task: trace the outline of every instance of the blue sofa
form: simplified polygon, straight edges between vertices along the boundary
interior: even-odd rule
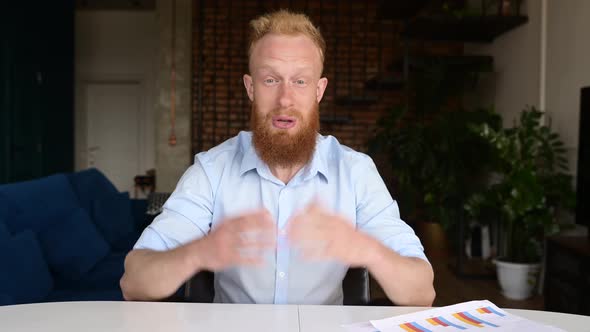
[[[41,302],[72,301],[123,300],[119,282],[124,270],[124,259],[143,230],[152,220],[146,213],[147,201],[130,199],[128,192],[120,193],[102,173],[94,168],[79,172],[66,174],[62,173],[30,181],[0,185],[0,305]]]

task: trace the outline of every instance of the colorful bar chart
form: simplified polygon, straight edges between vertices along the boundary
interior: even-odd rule
[[[415,322],[410,322],[412,323],[407,323],[399,325],[403,330],[410,332],[431,332],[433,331],[429,330],[426,328]]]
[[[466,328],[462,326],[450,322],[440,315],[439,317],[433,318],[428,318],[427,321],[431,324],[437,326],[452,327],[456,328],[460,330],[465,330]]]
[[[466,330],[469,326],[478,327],[480,328],[486,326],[497,328],[501,326],[500,325],[492,323],[480,317],[475,316],[475,314],[484,315],[495,315],[503,318],[506,315],[502,313],[489,306],[487,307],[480,307],[474,310],[474,315],[468,311],[455,312],[449,315],[465,325],[454,323],[443,316],[434,317],[425,319],[426,323],[432,326],[451,327],[460,330]],[[433,332],[416,321],[412,322],[408,322],[397,325],[405,331],[412,332]]]
[[[502,317],[507,316],[504,314],[499,312],[492,308],[493,307],[487,306],[489,307],[482,307],[477,309],[477,311],[483,314],[484,313],[493,313],[497,315]]]
[[[494,324],[491,323],[476,317],[467,312],[460,312],[458,313],[454,313],[453,316],[464,323],[478,327],[483,327],[483,325],[487,325],[493,327],[499,327],[498,325]]]
[[[371,320],[370,324],[378,330],[384,332],[449,332],[478,331],[482,332],[505,331],[564,331],[547,325],[543,325],[506,312],[487,300],[482,300],[478,301],[470,301],[449,306],[419,311],[377,320]]]

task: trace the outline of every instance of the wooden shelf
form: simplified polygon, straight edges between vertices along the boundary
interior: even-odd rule
[[[556,243],[562,247],[574,253],[579,255],[583,255],[590,258],[590,238],[583,236],[553,236],[548,238],[548,240]]]
[[[419,13],[421,9],[425,7],[430,0],[380,0],[378,4],[378,17],[381,19],[388,19],[392,20],[407,19],[415,16]]]
[[[449,67],[455,67],[464,72],[493,72],[493,57],[484,55],[459,55],[457,56],[414,56],[409,58],[409,65],[411,70],[420,70],[429,66],[436,65],[441,65]]]
[[[587,295],[590,288],[590,270],[587,268],[590,263],[590,240],[585,233],[583,236],[554,236],[547,239],[544,289],[546,309],[552,311],[562,312],[583,315],[590,315],[590,301]]]
[[[407,24],[402,34],[404,38],[411,39],[417,39],[439,41],[457,41],[486,43],[491,42],[497,37],[508,31],[528,22],[528,17],[512,15],[513,16],[482,16],[458,18],[448,17],[428,18],[430,17],[418,17]]]

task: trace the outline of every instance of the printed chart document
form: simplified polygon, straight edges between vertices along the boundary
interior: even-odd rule
[[[413,332],[433,332],[442,331],[446,332],[465,331],[526,331],[549,332],[565,332],[564,330],[532,321],[506,312],[489,301],[470,301],[449,306],[422,311],[369,322],[362,322],[342,326],[349,332],[388,332],[392,331]]]

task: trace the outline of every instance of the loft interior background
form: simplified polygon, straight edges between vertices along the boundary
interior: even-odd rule
[[[402,77],[404,52],[455,55],[463,53],[463,44],[459,42],[440,42],[404,41],[400,36],[402,21],[383,16],[382,1],[293,0],[289,1],[225,0],[195,0],[193,10],[192,154],[206,150],[237,134],[241,130],[247,130],[249,126],[250,104],[242,83],[242,75],[247,72],[247,42],[248,24],[250,20],[264,13],[283,8],[305,13],[319,26],[327,45],[324,75],[329,81],[328,87],[320,106],[322,135],[334,135],[342,143],[360,151],[367,152],[367,140],[372,135],[377,120],[386,110],[403,101],[405,91],[393,82]]]

